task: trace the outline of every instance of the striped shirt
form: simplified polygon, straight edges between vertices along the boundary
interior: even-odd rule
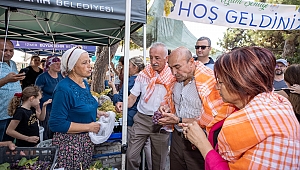
[[[188,118],[198,118],[200,115],[202,107],[202,103],[199,97],[194,78],[188,84],[184,86],[184,82],[176,82],[174,86],[173,93],[173,98],[175,106],[176,111],[176,115],[179,117]]]

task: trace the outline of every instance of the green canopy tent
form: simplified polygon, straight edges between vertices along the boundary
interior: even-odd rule
[[[70,43],[74,44],[93,45],[106,45],[110,46],[120,41],[125,37],[125,55],[124,82],[128,82],[128,75],[129,55],[129,44],[130,34],[146,23],[146,0],[116,0],[112,1],[102,0],[87,0],[83,1],[77,0],[68,1],[62,0],[40,0],[32,1],[24,0],[0,0],[0,38],[6,38],[19,40],[49,42],[56,44],[62,43],[66,44]],[[123,110],[122,156],[122,169],[125,169],[125,147],[127,135],[127,108]],[[128,84],[124,84],[123,107],[127,106],[128,100],[126,96],[128,96]]]
[[[112,1],[100,0],[90,0],[83,3],[79,2],[63,6],[57,5],[58,1],[52,0],[48,0],[49,4],[45,0],[41,0],[45,3],[40,3],[15,0],[0,0],[0,39],[6,36],[5,29],[7,23],[9,28],[7,37],[11,39],[31,41],[36,41],[58,43],[67,43],[91,45],[112,45],[120,41],[124,37],[125,21],[125,0],[116,0]],[[132,11],[130,32],[132,33],[140,27],[146,22],[146,2],[142,0],[132,0]],[[91,6],[99,6],[92,9],[83,9],[85,4]],[[99,11],[100,6],[105,10],[109,10],[112,12]],[[75,9],[74,4],[79,7]]]

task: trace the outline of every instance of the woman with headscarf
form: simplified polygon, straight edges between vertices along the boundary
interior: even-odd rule
[[[56,86],[63,78],[63,77],[60,72],[60,69],[61,61],[58,57],[54,56],[51,56],[47,57],[45,68],[45,72],[39,75],[36,80],[35,85],[39,86],[41,89],[43,93],[42,97],[40,101],[40,107],[42,108],[44,102],[50,99],[52,99],[53,92]],[[47,105],[45,120],[44,121],[40,121],[40,125],[44,128],[43,136],[43,140],[52,139],[54,133],[50,131],[48,123],[49,119],[50,112],[51,112],[52,105],[51,103]]]
[[[243,47],[222,55],[216,62],[214,67],[214,71],[217,82],[217,88],[224,102],[235,106],[235,110],[231,115],[222,114],[218,114],[207,127],[208,138],[196,122],[185,126],[184,131],[185,137],[198,148],[205,159],[205,169],[209,170],[244,169],[300,169],[300,126],[292,107],[291,103],[284,97],[273,92],[274,73],[276,62],[274,55],[268,50],[260,47]]]
[[[53,96],[52,108],[49,123],[50,128],[54,133],[52,144],[58,146],[59,149],[56,168],[62,168],[70,170],[73,169],[87,169],[91,163],[94,146],[88,134],[90,132],[98,133],[100,129],[100,124],[95,122],[97,117],[101,117],[101,113],[97,109],[98,103],[91,94],[88,83],[85,79],[90,76],[92,71],[90,63],[90,59],[88,53],[78,47],[73,48],[68,50],[63,54],[61,62],[61,71],[65,77],[62,81],[59,82],[54,91]]]
[[[38,76],[43,73],[43,69],[39,68],[41,61],[39,56],[32,56],[30,62],[30,66],[27,67],[20,70],[20,73],[22,73],[24,72],[26,77],[21,81],[22,86],[22,90],[23,89],[28,86],[33,85],[34,85],[35,82]]]

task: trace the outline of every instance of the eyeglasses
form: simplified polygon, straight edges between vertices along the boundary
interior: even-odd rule
[[[68,57],[66,67],[66,72],[68,72],[68,66],[69,60],[71,56],[76,49],[80,49],[80,47],[76,46],[78,47],[76,47],[73,49]]]
[[[203,50],[207,48],[205,47],[211,47],[209,46],[195,46],[195,49],[197,49],[201,48]]]

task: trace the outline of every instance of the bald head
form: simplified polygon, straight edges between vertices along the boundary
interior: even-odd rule
[[[10,61],[13,56],[14,54],[14,47],[12,42],[8,39],[6,39],[6,44],[4,39],[0,39],[0,61],[3,62],[1,61],[8,63],[9,65],[9,59]]]
[[[177,81],[180,82],[189,82],[192,78],[194,73],[195,67],[194,60],[193,60],[191,52],[186,48],[184,47],[180,47],[172,51],[168,58],[168,63],[173,75],[175,76]]]
[[[177,48],[171,52],[170,56],[169,54],[169,59],[172,57],[177,57],[175,58],[180,59],[185,58],[187,62],[192,58],[192,53],[185,47],[179,47]]]

